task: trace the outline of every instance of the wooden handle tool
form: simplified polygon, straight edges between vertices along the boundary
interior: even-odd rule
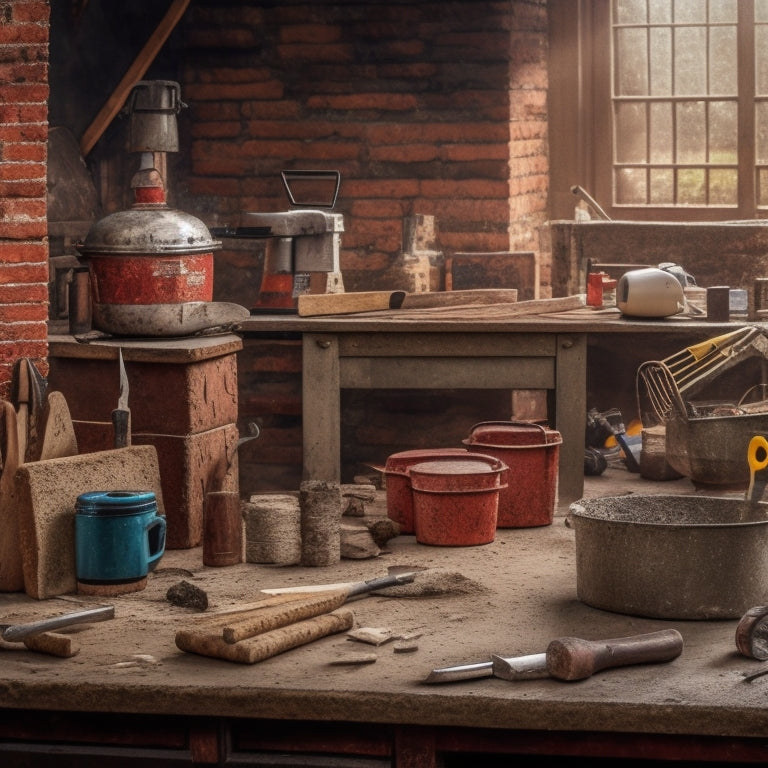
[[[353,625],[354,619],[352,611],[348,609],[341,609],[318,616],[283,627],[234,643],[227,643],[219,633],[207,632],[196,630],[178,630],[175,637],[176,646],[183,651],[244,664],[253,664],[321,638],[350,629]]]
[[[676,630],[670,629],[646,634],[599,641],[592,641],[571,637],[564,637],[551,641],[546,650],[546,669],[553,678],[569,681],[585,679],[602,670],[623,666],[646,663],[671,661],[682,653],[683,643],[682,635]]]

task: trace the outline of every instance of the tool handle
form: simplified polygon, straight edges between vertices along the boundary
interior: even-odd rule
[[[111,414],[114,431],[114,448],[122,448],[131,445],[131,425],[130,410],[115,409]]]
[[[635,636],[597,641],[592,641],[571,637],[564,637],[552,641],[546,649],[547,670],[552,677],[568,681],[585,679],[602,670],[617,667],[638,664],[670,661],[681,654],[684,640],[678,630],[670,629]]]

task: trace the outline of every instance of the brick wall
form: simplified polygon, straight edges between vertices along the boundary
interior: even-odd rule
[[[195,0],[183,20],[182,99],[190,106],[180,116],[182,147],[173,184],[178,204],[212,224],[237,223],[241,212],[286,210],[288,206],[279,171],[286,169],[340,170],[342,181],[336,210],[344,214],[341,266],[346,291],[397,287],[395,271],[403,248],[403,221],[418,216],[435,216],[439,252],[539,250],[539,232],[547,216],[547,21],[545,0],[440,2],[296,1],[246,3],[233,0]],[[471,423],[511,416],[508,395],[434,392],[344,393],[341,454],[346,481],[368,463],[381,464],[390,453],[418,446],[459,445]],[[238,360],[241,431],[250,420],[259,424],[261,436],[240,448],[240,486],[244,496],[255,491],[296,488],[301,478],[301,370],[300,341],[250,338]],[[259,241],[228,242],[216,256],[215,297],[252,306],[259,286],[263,248]],[[541,296],[547,296],[550,272],[547,254],[540,254]]]
[[[229,0],[195,0],[183,21],[182,97],[191,108],[182,113],[182,130],[188,129],[178,190],[180,202],[212,224],[235,222],[242,211],[285,210],[288,206],[279,174],[284,168],[340,170],[342,182],[336,210],[345,216],[341,266],[347,291],[392,287],[392,267],[403,248],[403,219],[419,215],[436,216],[440,252],[539,250],[539,230],[546,218],[547,178],[546,86],[547,25],[545,0],[506,2],[301,2],[297,1],[246,3]],[[258,269],[245,253],[226,250],[218,256],[219,287],[224,286],[226,267],[245,268],[249,282],[258,282]],[[241,271],[227,298],[244,301]],[[543,263],[541,295],[547,295],[548,265]]]
[[[46,175],[48,75],[48,32],[49,6],[45,0],[8,0],[0,3],[0,215],[0,385],[0,397],[9,397],[13,362],[20,357],[29,357],[36,361],[42,374],[47,376],[48,253],[46,215]]]

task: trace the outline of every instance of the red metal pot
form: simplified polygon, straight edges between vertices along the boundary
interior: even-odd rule
[[[448,459],[420,463],[411,467],[410,474],[413,497],[415,532],[418,543],[442,546],[470,546],[490,543],[495,539],[500,491],[503,487],[500,478],[506,467],[501,461],[493,460],[490,464],[487,456],[478,457],[468,453],[462,460]]]
[[[145,169],[134,176],[132,183],[136,201],[130,209],[110,214],[94,224],[78,250],[86,258],[90,271],[93,321],[94,327],[106,332],[121,335],[147,335],[137,318],[151,314],[157,318],[152,335],[168,335],[178,330],[177,322],[170,322],[165,334],[162,320],[164,311],[174,317],[180,305],[197,302],[210,302],[213,297],[213,251],[221,248],[221,243],[213,240],[208,229],[202,221],[187,213],[166,206],[162,180],[154,169]]]
[[[552,523],[558,495],[559,447],[563,442],[559,432],[533,422],[499,421],[480,422],[471,428],[469,437],[462,441],[471,451],[483,453],[503,461],[509,469],[503,478],[505,486],[499,497],[498,527],[507,528],[544,526]]]

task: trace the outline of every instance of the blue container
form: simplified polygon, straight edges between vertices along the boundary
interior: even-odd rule
[[[90,492],[79,495],[75,505],[75,548],[77,581],[87,584],[112,584],[139,581],[155,568],[165,549],[166,518],[158,513],[156,495],[150,491],[115,490]]]

